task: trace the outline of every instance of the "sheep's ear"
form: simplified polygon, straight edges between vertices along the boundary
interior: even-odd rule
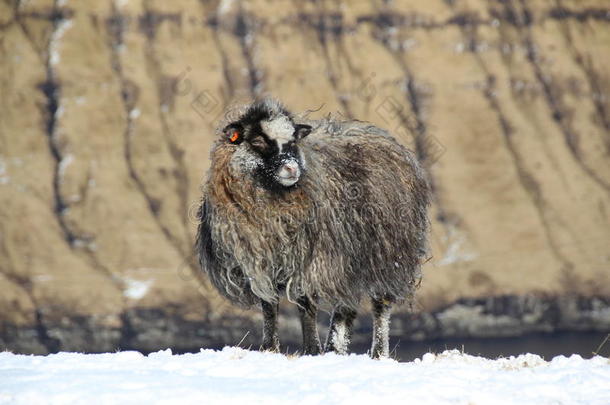
[[[305,137],[310,134],[312,130],[312,126],[301,124],[297,124],[295,130],[295,137],[297,140]]]
[[[223,131],[223,132],[225,136],[229,141],[230,142],[234,144],[240,144],[243,140],[243,129],[241,125],[237,124],[229,124]]]

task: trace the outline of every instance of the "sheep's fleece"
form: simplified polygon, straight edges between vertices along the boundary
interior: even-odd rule
[[[334,306],[357,308],[362,296],[398,302],[410,299],[421,278],[420,266],[426,252],[427,215],[430,193],[425,173],[412,152],[402,146],[384,130],[360,121],[340,121],[330,118],[313,121],[297,117],[293,121],[312,126],[312,133],[297,142],[303,161],[304,172],[298,183],[284,193],[270,192],[254,182],[247,165],[232,165],[233,156],[245,145],[233,145],[221,135],[211,149],[211,166],[203,190],[197,245],[201,265],[217,289],[232,302],[246,306],[265,301],[275,303],[285,293],[292,302],[303,296]]]

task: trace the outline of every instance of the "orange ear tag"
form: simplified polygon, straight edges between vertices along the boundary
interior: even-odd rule
[[[231,142],[235,142],[239,137],[239,135],[238,131],[234,131],[229,139],[230,139]]]

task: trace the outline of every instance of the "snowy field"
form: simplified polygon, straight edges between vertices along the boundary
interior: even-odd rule
[[[226,348],[221,351],[206,350],[196,354],[173,355],[168,349],[145,356],[137,352],[123,352],[91,355],[64,353],[46,356],[29,356],[0,353],[0,404],[301,404],[453,404],[476,405],[499,404],[610,404],[610,359],[599,357],[587,360],[575,355],[568,358],[561,356],[547,362],[538,356],[530,354],[495,360],[466,355],[454,350],[435,355],[427,354],[413,362],[401,363],[391,360],[374,361],[363,355],[340,356],[329,354],[322,356],[288,357],[279,354],[263,353],[236,348]]]

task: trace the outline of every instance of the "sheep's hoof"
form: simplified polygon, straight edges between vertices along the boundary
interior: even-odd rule
[[[259,351],[264,352],[279,353],[280,351],[279,345],[261,345],[259,349]]]
[[[318,344],[318,346],[313,346],[303,347],[302,351],[302,355],[320,355],[322,352],[321,348]]]
[[[348,353],[349,352],[345,349],[343,349],[337,348],[331,345],[327,345],[324,350],[324,353],[334,353],[338,355],[347,355]]]
[[[390,357],[388,356],[390,355],[382,350],[374,348],[369,354],[372,359],[377,360]]]

